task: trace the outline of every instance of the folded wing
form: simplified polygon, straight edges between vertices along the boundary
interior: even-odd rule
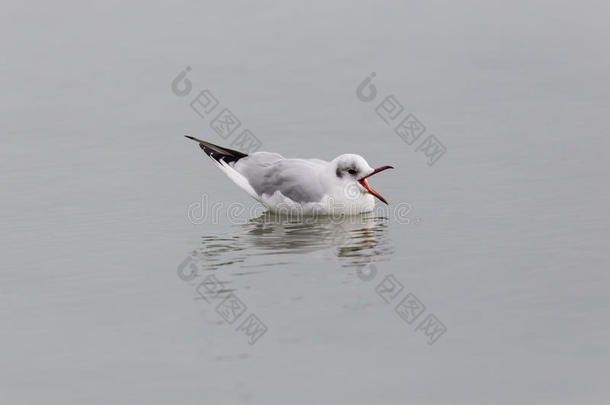
[[[324,197],[324,191],[319,182],[319,172],[329,163],[315,159],[285,159],[279,154],[263,152],[258,152],[236,162],[235,169],[246,178],[253,189],[262,199],[269,198],[278,192],[297,203],[318,202]]]

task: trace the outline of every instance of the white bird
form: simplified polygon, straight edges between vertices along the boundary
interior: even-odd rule
[[[276,153],[256,152],[249,155],[240,152],[215,145],[187,135],[186,137],[199,143],[200,147],[232,181],[271,211],[280,212],[299,212],[305,214],[357,214],[374,210],[374,196],[388,205],[384,198],[370,187],[365,179],[393,166],[382,166],[374,169],[358,154],[342,154],[329,162],[318,159],[295,159],[285,158]]]

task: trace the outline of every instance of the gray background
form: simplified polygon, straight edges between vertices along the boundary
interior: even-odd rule
[[[452,403],[558,403],[601,404],[609,400],[610,352],[608,252],[610,248],[608,168],[610,93],[608,2],[525,1],[294,2],[110,2],[95,4],[63,2],[3,2],[0,20],[2,98],[0,169],[2,225],[0,288],[0,399],[2,403]],[[406,201],[413,207],[408,225],[390,216],[368,222],[364,227],[344,225],[351,236],[346,249],[323,238],[335,225],[322,223],[303,225],[271,221],[230,221],[226,215],[229,203],[253,204],[183,134],[227,145],[188,105],[191,98],[174,96],[169,84],[188,64],[194,91],[209,88],[263,143],[262,149],[288,156],[330,158],[345,152],[361,153],[373,167],[389,163],[397,169],[376,176],[370,183],[395,206]],[[448,151],[433,168],[374,113],[374,106],[357,100],[355,88],[372,71],[381,97],[391,93],[447,146]],[[176,266],[193,251],[203,274],[214,273],[268,326],[268,332],[253,346],[196,294],[197,281],[185,282],[176,275]],[[433,346],[375,293],[375,286],[391,273],[449,328]],[[208,203],[223,204],[217,221],[190,222],[186,215],[189,205],[201,200],[204,192]],[[374,262],[380,275],[366,283],[356,277],[357,263]]]

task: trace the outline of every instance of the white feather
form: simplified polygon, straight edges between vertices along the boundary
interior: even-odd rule
[[[374,171],[361,156],[349,154],[342,155],[330,162],[317,159],[287,159],[278,154],[265,152],[257,152],[229,164],[221,158],[219,162],[213,159],[219,168],[239,187],[270,210],[278,212],[298,212],[304,214],[346,214],[351,215],[374,210],[374,198],[357,181],[357,176],[339,175],[338,170],[342,167],[355,167],[361,177]]]

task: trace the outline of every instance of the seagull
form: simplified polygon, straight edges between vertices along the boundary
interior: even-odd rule
[[[188,138],[198,142],[200,147],[233,182],[272,212],[280,212],[310,214],[339,214],[354,215],[374,210],[375,205],[374,196],[387,205],[387,200],[369,186],[366,179],[386,169],[393,169],[393,166],[383,166],[373,169],[362,156],[355,154],[343,154],[330,161],[315,159],[301,159],[285,158],[279,154],[267,152],[256,152],[249,155],[241,152],[218,146],[191,136],[184,135]]]

